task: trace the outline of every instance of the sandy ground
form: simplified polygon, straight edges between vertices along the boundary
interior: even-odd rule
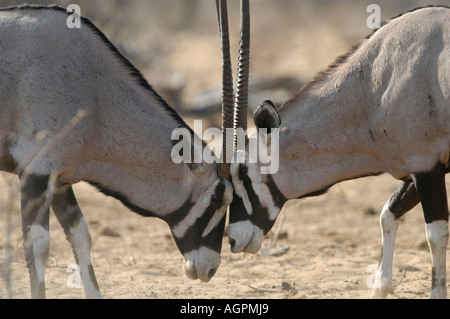
[[[370,293],[367,283],[371,282],[374,266],[379,262],[380,244],[379,211],[400,182],[387,175],[377,177],[345,182],[335,186],[322,197],[290,201],[274,228],[281,235],[276,241],[272,231],[264,243],[265,247],[286,248],[287,252],[279,256],[231,254],[225,236],[221,267],[211,282],[207,284],[185,278],[182,269],[183,259],[175,245],[167,225],[158,219],[146,219],[130,212],[114,199],[105,197],[87,184],[76,185],[75,190],[81,207],[88,222],[93,240],[93,259],[98,281],[105,298],[189,298],[224,298],[237,299],[270,298],[367,298]],[[365,20],[365,6],[356,10],[341,8],[342,18],[334,25],[330,19],[318,20],[320,27],[303,29],[309,15],[314,21],[317,10],[310,14],[304,11],[301,20],[295,11],[289,20],[285,12],[276,19],[264,19],[263,13],[272,14],[277,13],[255,6],[252,76],[274,78],[282,76],[309,77],[322,69],[350,47],[348,33],[345,38],[340,32],[353,21],[354,12],[360,12],[363,17],[359,23],[363,25]],[[390,298],[428,298],[431,285],[431,273],[430,256],[426,242],[422,210],[418,207],[406,215],[399,231],[394,258],[394,275],[395,294]],[[189,93],[203,87],[218,84],[220,65],[217,33],[199,33],[195,36],[179,32],[167,38],[172,50],[167,55],[167,64],[171,69],[183,72],[186,77],[185,91]],[[74,258],[61,228],[55,218],[51,215],[51,241],[50,256],[46,272],[47,294],[48,298],[83,298],[83,291],[72,283]],[[23,254],[19,206],[19,196],[12,191],[17,182],[15,177],[1,174],[0,179],[0,205],[10,204],[12,292],[14,298],[29,298],[29,281]],[[6,212],[0,213],[0,299],[5,297],[5,254]],[[149,66],[142,70],[154,87],[165,86],[155,80],[164,73],[160,70]],[[350,43],[354,44],[353,37],[360,39],[372,31],[358,26],[359,31],[351,36]],[[140,28],[143,37],[142,46],[153,43],[161,43],[145,37],[144,28]],[[200,47],[204,54],[197,54]],[[210,23],[216,23],[214,16]]]
[[[265,247],[290,248],[281,256],[231,254],[225,237],[222,264],[216,276],[207,284],[187,279],[182,272],[182,257],[174,243],[167,225],[157,219],[146,219],[130,212],[114,199],[106,197],[88,185],[78,184],[75,189],[81,206],[88,221],[93,239],[93,259],[98,281],[105,298],[208,298],[252,299],[258,298],[367,298],[370,293],[367,283],[371,281],[373,263],[378,263],[380,252],[380,237],[378,219],[380,209],[398,183],[387,175],[346,182],[337,185],[326,194],[320,197],[289,202],[273,230],[279,230],[280,238],[274,243],[273,232],[264,242]],[[394,282],[396,290],[392,298],[428,298],[431,282],[430,259],[425,237],[424,223],[421,209],[417,208],[407,214],[399,230],[394,260]],[[56,219],[51,216],[51,246],[48,267],[46,271],[48,298],[83,298],[83,291],[74,287],[73,274],[70,269],[74,262],[70,248]],[[23,255],[19,212],[15,209],[12,218],[12,275],[13,297],[18,298],[29,298],[29,283]],[[0,297],[5,297],[4,282],[0,281]],[[0,224],[3,235],[5,224],[3,219]],[[0,270],[3,276],[5,265],[2,261]],[[4,243],[0,246],[3,258]],[[8,176],[8,183],[16,180]]]

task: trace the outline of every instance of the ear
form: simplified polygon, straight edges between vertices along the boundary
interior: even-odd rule
[[[267,129],[268,134],[270,134],[272,128],[279,128],[281,124],[281,120],[277,111],[275,107],[271,101],[266,101],[260,106],[259,106],[254,115],[254,123],[257,129],[263,128]]]

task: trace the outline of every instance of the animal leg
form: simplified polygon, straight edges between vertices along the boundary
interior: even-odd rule
[[[430,298],[447,298],[446,269],[446,251],[449,234],[448,227],[448,206],[445,181],[445,165],[438,165],[435,169],[427,173],[416,174],[412,176],[414,183],[419,194],[423,209],[425,218],[427,239],[430,249],[432,261],[432,285]]]
[[[80,269],[80,274],[86,298],[91,299],[98,299],[102,297],[96,278],[91,259],[90,253],[92,242],[87,223],[78,205],[71,185],[60,190],[55,194],[52,205],[52,208],[59,222],[63,228],[67,238],[72,247],[75,259]]]
[[[389,293],[394,294],[394,289],[392,279],[392,271],[394,247],[396,235],[402,216],[417,205],[420,201],[419,196],[412,181],[408,181],[402,183],[393,194],[384,206],[380,217],[380,221],[382,236],[382,246],[381,259],[377,271],[375,279],[374,288],[371,295],[372,298],[386,298]]]
[[[25,257],[30,277],[31,287],[31,297],[34,299],[43,299],[46,297],[45,286],[45,267],[48,259],[50,238],[49,233],[49,211],[52,198],[51,191],[47,191],[48,188],[49,176],[42,176],[23,174],[20,176],[21,188],[21,199],[22,227],[24,242]]]

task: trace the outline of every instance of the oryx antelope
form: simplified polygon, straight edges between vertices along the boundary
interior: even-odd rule
[[[168,223],[178,247],[185,259],[185,273],[189,278],[209,282],[219,266],[226,211],[232,199],[232,184],[219,175],[217,164],[174,164],[171,159],[172,142],[171,133],[178,127],[188,127],[152,88],[138,71],[88,19],[81,18],[81,28],[67,28],[68,14],[65,9],[55,6],[24,6],[0,9],[0,142],[0,170],[19,174],[21,186],[22,223],[25,254],[31,281],[31,297],[45,298],[44,270],[49,251],[49,210],[51,206],[65,232],[81,271],[81,276],[86,298],[102,297],[91,262],[90,252],[91,242],[87,224],[78,205],[71,185],[81,181],[88,182],[106,194],[116,198],[133,211],[143,216],[160,218]]]
[[[446,274],[446,250],[448,238],[448,208],[444,175],[449,171],[450,131],[450,9],[442,6],[431,6],[412,10],[396,17],[375,32],[303,87],[297,95],[277,110],[269,100],[255,112],[254,121],[257,128],[267,128],[279,134],[279,171],[272,175],[261,175],[257,164],[231,164],[231,174],[235,192],[230,209],[230,222],[228,234],[232,251],[257,253],[264,237],[272,227],[281,209],[287,200],[322,194],[332,185],[345,180],[386,172],[405,182],[386,204],[381,218],[384,235],[384,252],[378,276],[379,287],[374,295],[384,296],[393,287],[389,268],[392,264],[392,247],[398,218],[420,201],[423,207],[427,236],[432,258],[431,298],[443,298],[447,297]],[[266,134],[259,134],[256,138],[267,138]]]

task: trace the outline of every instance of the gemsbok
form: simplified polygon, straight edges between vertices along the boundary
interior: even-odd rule
[[[81,18],[80,28],[69,28],[67,22],[69,15],[64,8],[26,5],[0,9],[0,142],[0,170],[20,175],[22,224],[25,256],[30,276],[32,298],[46,297],[44,272],[49,251],[49,212],[51,207],[64,230],[79,268],[86,298],[102,298],[90,258],[91,239],[87,224],[77,203],[72,185],[81,181],[89,182],[107,195],[115,197],[131,210],[145,217],[157,217],[167,222],[177,245],[185,260],[184,269],[188,277],[206,282],[210,280],[219,266],[226,211],[232,199],[232,184],[218,174],[219,163],[174,164],[171,158],[173,143],[171,136],[176,127],[188,128],[181,118],[152,88],[140,73],[88,19]]]
[[[231,175],[235,193],[230,208],[228,235],[232,252],[257,253],[264,239],[287,200],[322,194],[333,185],[342,181],[386,172],[404,182],[387,203],[381,217],[384,251],[377,276],[378,286],[372,295],[382,297],[392,290],[392,248],[398,219],[420,201],[423,207],[427,236],[432,258],[432,275],[431,298],[447,298],[446,271],[446,250],[448,238],[448,207],[444,175],[449,172],[450,131],[450,9],[443,6],[430,6],[412,10],[395,18],[374,32],[363,41],[304,86],[297,95],[277,110],[270,101],[266,101],[253,115],[256,128],[267,128],[267,134],[259,132],[256,138],[266,140],[271,134],[279,134],[279,171],[270,175],[259,174],[261,163],[231,163]]]

